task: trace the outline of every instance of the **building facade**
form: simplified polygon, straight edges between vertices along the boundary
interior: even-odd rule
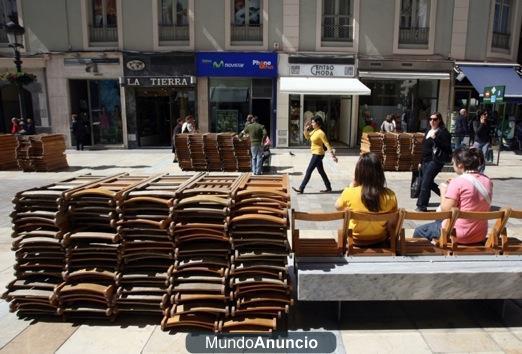
[[[0,0],[0,26],[14,15],[26,30],[23,53],[23,70],[35,74],[38,80],[24,87],[25,106],[22,115],[35,120],[38,131],[65,133],[70,144],[74,143],[70,133],[70,115],[76,112],[89,126],[89,144],[96,148],[169,146],[171,132],[178,118],[193,114],[201,132],[240,131],[247,113],[255,113],[269,130],[273,142],[277,147],[304,146],[301,131],[306,121],[315,114],[323,115],[331,139],[347,146],[356,146],[364,118],[370,116],[378,126],[387,113],[401,116],[405,128],[412,132],[426,126],[426,118],[433,111],[440,111],[447,120],[456,108],[465,107],[474,112],[478,107],[484,84],[498,85],[507,82],[506,101],[499,114],[518,114],[519,87],[517,68],[522,17],[522,4],[515,0],[187,0]],[[17,92],[8,82],[0,82],[0,129],[7,132],[10,116],[20,116]],[[15,71],[3,26],[0,30],[0,72]],[[497,80],[489,79],[493,70],[502,71]]]

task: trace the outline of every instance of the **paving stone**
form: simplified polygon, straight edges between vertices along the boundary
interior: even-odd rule
[[[470,329],[460,329],[448,332],[421,331],[424,339],[426,341],[433,352],[464,352],[501,351],[501,349],[490,336],[488,333]]]
[[[1,353],[23,354],[40,353],[38,354],[53,353],[79,328],[67,322],[55,322],[51,323],[39,322],[28,327],[4,347],[1,351]]]
[[[24,330],[31,324],[31,320],[20,319],[13,313],[8,312],[0,317],[0,348],[2,348],[20,333]]]
[[[512,353],[517,351],[522,354],[522,341],[513,334],[508,332],[492,332],[494,333],[489,333],[490,337],[499,345],[502,350]]]
[[[181,353],[179,354],[189,353],[186,349],[185,343],[186,337],[186,333],[172,333],[166,332],[161,330],[160,326],[155,326],[154,330],[148,341],[142,351],[143,354],[170,353]]]
[[[411,354],[431,353],[430,349],[419,333],[388,333],[379,331],[364,333],[354,333],[343,331],[342,334],[343,343],[347,354],[355,353],[359,354],[368,353],[384,353],[391,354],[395,353],[400,354],[413,353]]]

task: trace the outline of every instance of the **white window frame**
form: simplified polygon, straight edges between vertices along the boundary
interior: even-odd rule
[[[225,50],[268,50],[268,38],[269,16],[268,6],[269,2],[268,0],[260,0],[261,8],[261,13],[262,17],[260,19],[262,25],[263,37],[262,43],[260,45],[244,44],[246,45],[239,44],[242,42],[235,42],[232,44],[231,36],[232,16],[232,0],[224,0],[225,16]]]
[[[91,23],[92,11],[91,13],[92,4],[92,0],[81,0],[82,31],[83,45],[84,49],[89,50],[93,49],[96,50],[103,49],[108,50],[123,49],[123,28],[122,5],[122,0],[116,0],[117,22],[116,24],[117,28],[118,38],[117,45],[109,47],[107,46],[99,46],[94,43],[90,43],[89,32],[89,24]]]
[[[153,49],[156,51],[186,50],[194,50],[195,46],[194,41],[195,32],[194,34],[194,0],[188,0],[188,18],[189,34],[188,45],[186,41],[160,42],[159,37],[160,9],[160,0],[152,0],[152,14],[153,36]]]
[[[318,51],[343,52],[350,53],[357,53],[359,41],[359,22],[360,4],[360,0],[352,0],[351,3],[352,10],[351,14],[352,20],[352,41],[348,42],[334,42],[322,41],[322,20],[323,0],[316,0],[316,37],[315,50]],[[345,46],[341,44],[346,43]]]
[[[521,18],[520,9],[520,1],[512,1],[510,11],[510,32],[511,36],[510,41],[510,50],[504,50],[500,48],[492,47],[495,10],[495,6],[496,0],[491,0],[490,17],[487,44],[487,49],[486,58],[498,58],[516,61],[516,57],[518,52]]]
[[[395,0],[395,13],[394,30],[393,53],[396,54],[434,54],[434,50],[435,36],[436,28],[435,28],[437,12],[438,0],[430,0],[429,17],[429,29],[428,44],[427,48],[400,48],[399,45],[400,12],[401,8],[401,0]]]

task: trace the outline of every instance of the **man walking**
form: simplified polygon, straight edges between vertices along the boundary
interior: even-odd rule
[[[463,140],[465,136],[469,136],[468,127],[467,111],[464,108],[459,111],[459,115],[456,120],[455,125],[455,149],[460,148],[462,145]]]
[[[256,175],[262,175],[263,148],[262,143],[267,135],[266,129],[262,125],[257,122],[257,116],[252,116],[252,122],[246,126],[242,132],[240,133],[240,137],[247,135],[249,136],[251,145],[252,164],[252,173]]]

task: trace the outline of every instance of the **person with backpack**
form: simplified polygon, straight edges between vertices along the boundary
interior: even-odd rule
[[[429,202],[432,189],[437,195],[441,195],[437,184],[434,181],[436,177],[444,165],[449,159],[451,155],[451,135],[445,127],[442,116],[439,112],[435,112],[430,115],[429,122],[431,128],[426,131],[423,144],[421,163],[419,166],[421,180],[420,185],[420,190],[416,205],[417,205],[416,211],[427,211]]]

